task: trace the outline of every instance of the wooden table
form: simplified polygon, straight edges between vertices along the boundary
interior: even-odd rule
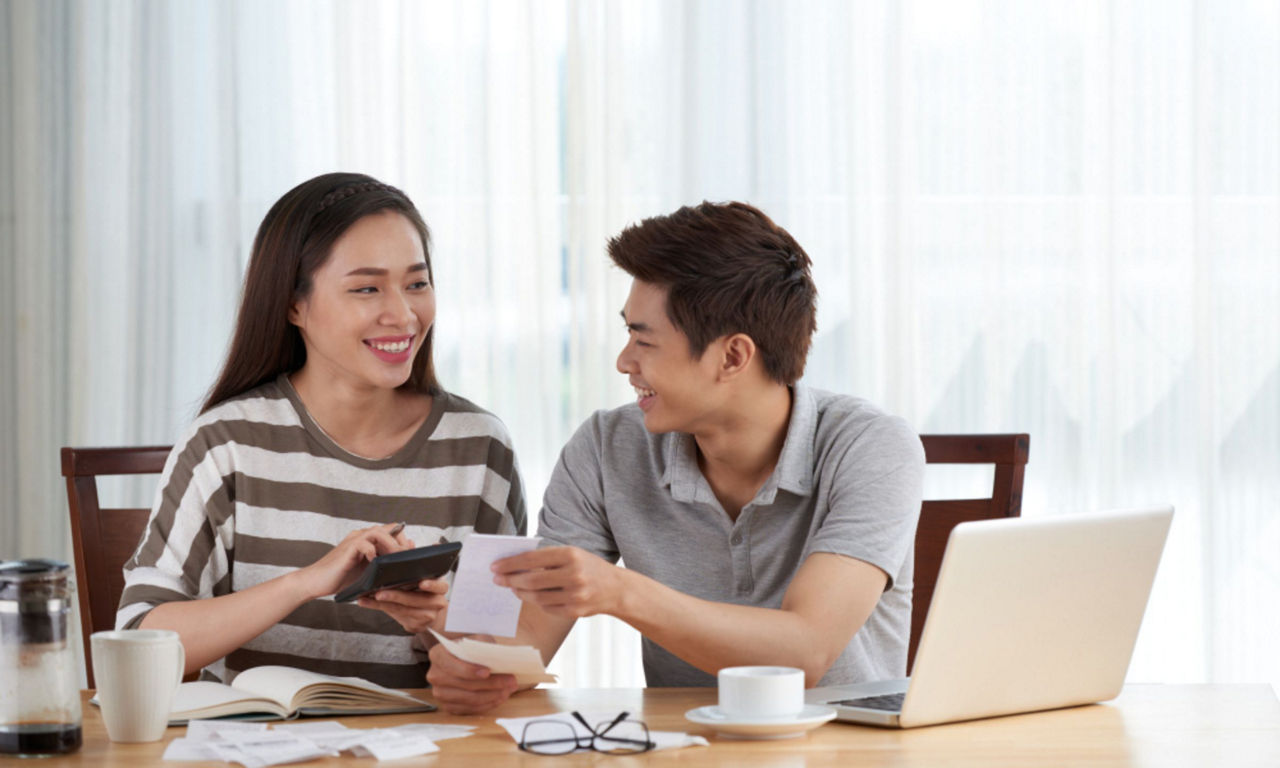
[[[478,728],[472,737],[440,742],[440,753],[398,761],[396,765],[459,766],[517,765],[547,768],[572,763],[628,768],[648,763],[793,767],[819,765],[879,766],[1036,766],[1040,765],[1139,766],[1280,766],[1280,703],[1269,685],[1137,685],[1126,687],[1120,698],[1105,704],[902,731],[830,723],[801,738],[777,741],[740,741],[723,739],[683,718],[686,710],[716,702],[713,689],[542,689],[519,694],[498,710],[481,717],[457,717],[442,713],[344,718],[343,723],[356,728],[382,727],[419,721],[474,724]],[[495,717],[520,717],[573,710],[626,710],[636,713],[655,730],[687,731],[707,735],[711,745],[622,757],[585,753],[559,758],[523,754],[494,721]],[[25,764],[42,768],[77,765],[177,768],[225,763],[165,763],[160,759],[167,742],[185,734],[185,728],[170,728],[161,742],[142,744],[110,744],[98,710],[86,703],[84,710],[84,746],[77,754]],[[345,755],[304,764],[374,766],[374,759]]]

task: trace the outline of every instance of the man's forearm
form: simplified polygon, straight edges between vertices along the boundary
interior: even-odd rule
[[[677,591],[633,571],[624,571],[626,584],[616,616],[634,627],[645,636],[691,665],[712,674],[726,666],[753,665],[776,665],[797,667],[805,671],[807,686],[815,686],[836,658],[829,649],[832,645],[819,629],[793,611],[742,606],[699,599]]]

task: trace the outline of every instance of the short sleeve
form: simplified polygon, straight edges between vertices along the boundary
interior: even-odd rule
[[[902,418],[880,415],[855,433],[849,429],[835,429],[828,461],[820,470],[827,496],[824,516],[805,548],[804,557],[814,552],[828,552],[852,557],[875,565],[889,576],[886,590],[892,587],[901,572],[913,543],[921,505],[924,462],[923,448],[917,435]]]
[[[516,535],[527,536],[527,513],[523,486],[518,463],[513,452],[512,461],[510,487],[505,507],[506,516],[510,519]]]
[[[540,515],[538,535],[549,545],[577,546],[614,564],[619,558],[618,548],[609,525],[604,503],[602,412],[597,412],[580,427],[562,451],[546,490]]]
[[[230,592],[229,556],[221,531],[234,527],[233,516],[234,493],[230,485],[234,473],[225,465],[231,460],[209,437],[209,428],[195,430],[186,442],[175,446],[166,463],[148,522],[135,553],[124,565],[125,584],[116,618],[117,629],[136,628],[153,608],[167,602],[209,598]]]

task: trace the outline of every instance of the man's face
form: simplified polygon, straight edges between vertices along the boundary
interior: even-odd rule
[[[713,415],[718,402],[717,370],[719,358],[719,342],[712,342],[697,361],[692,358],[687,336],[672,324],[666,313],[667,289],[635,279],[622,313],[630,337],[617,359],[617,366],[636,390],[646,429],[653,433],[678,431],[693,433]]]

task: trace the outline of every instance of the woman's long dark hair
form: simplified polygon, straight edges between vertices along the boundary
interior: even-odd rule
[[[428,228],[413,203],[402,191],[359,173],[329,173],[303,182],[284,195],[268,212],[257,233],[246,276],[234,335],[221,374],[204,402],[201,414],[229,399],[303,366],[307,354],[299,329],[288,321],[290,306],[311,294],[313,273],[325,262],[334,243],[356,222],[366,216],[385,211],[400,213],[413,225],[421,237],[429,278],[433,286]],[[440,392],[432,357],[434,327],[428,331],[414,362],[408,381],[400,387],[433,395]]]

